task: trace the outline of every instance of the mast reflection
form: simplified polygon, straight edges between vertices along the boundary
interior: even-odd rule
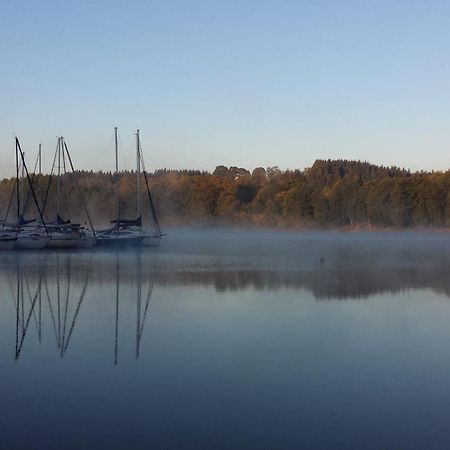
[[[15,280],[9,280],[15,313],[15,360],[19,359],[27,340],[37,338],[38,344],[42,343],[45,332],[43,325],[43,319],[47,318],[48,327],[52,329],[51,333],[55,339],[58,355],[63,359],[66,355],[80,320],[80,315],[88,296],[88,287],[92,279],[93,264],[87,263],[83,274],[80,274],[80,267],[74,267],[71,253],[66,254],[53,254],[35,261],[35,271],[24,271],[24,262],[20,256],[15,260]],[[115,255],[115,296],[114,303],[108,303],[114,310],[114,353],[113,362],[116,366],[119,361],[121,311],[120,303],[121,287],[121,281],[132,285],[136,292],[135,309],[136,313],[135,350],[135,359],[139,358],[141,350],[141,344],[153,289],[153,280],[151,275],[144,276],[142,268],[141,252],[135,253],[135,276],[132,280],[128,278],[128,272],[121,275],[121,256],[118,251]]]
[[[138,359],[140,355],[141,342],[145,324],[153,289],[153,279],[150,275],[145,281],[142,269],[142,255],[140,251],[137,251],[136,256],[136,323],[135,358]],[[117,365],[119,360],[119,329],[120,307],[120,278],[121,270],[119,252],[116,253],[115,270],[116,277],[115,304],[115,327],[114,350],[114,365]],[[142,290],[143,280],[148,286],[145,301],[142,300]]]
[[[16,294],[13,299],[16,312],[15,348],[15,360],[19,358],[32,317],[37,329],[39,342],[41,342],[42,334],[42,298],[41,293],[42,275],[39,271],[38,286],[35,294],[32,293],[28,280],[24,276],[19,263],[17,266]],[[36,305],[37,303],[38,315],[36,318]]]

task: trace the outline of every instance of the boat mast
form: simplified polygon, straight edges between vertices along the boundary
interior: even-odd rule
[[[41,187],[41,176],[42,172],[41,163],[41,143],[39,143],[38,156],[38,181],[37,193],[40,196],[42,190]],[[39,332],[40,334],[40,331]]]
[[[41,143],[39,143],[38,158],[38,163],[39,175],[43,174],[42,173],[41,166]]]
[[[140,150],[140,144],[139,129],[137,129],[136,138],[136,150],[137,160],[136,179],[136,183],[137,205],[137,216],[138,220],[142,215],[141,202],[141,196],[140,175],[140,167],[141,163]]]
[[[58,220],[60,208],[60,180],[61,170],[60,172],[61,166],[61,143],[62,137],[59,137],[58,140],[57,153],[58,151],[58,164],[57,185],[57,203],[56,207],[57,213],[57,222]]]
[[[16,136],[16,153],[17,157],[20,154],[22,164],[28,181],[28,185],[31,192],[32,197],[34,201],[44,228],[48,236],[47,227],[43,218],[43,214],[38,202],[28,170],[25,162],[24,153],[21,148],[18,138]],[[18,164],[17,166],[17,177],[18,175]],[[20,218],[20,212],[19,214],[19,220]]]
[[[120,225],[119,212],[119,179],[118,158],[118,128],[114,126],[115,136],[115,166],[116,188],[116,228],[118,229]]]
[[[20,197],[23,211],[20,211],[20,216],[23,217],[25,213],[26,203],[24,200],[24,184],[25,172],[23,163],[21,167],[20,184]],[[25,152],[23,152],[23,156],[25,156]]]
[[[20,223],[20,199],[19,180],[19,158],[18,141],[16,137],[16,181],[17,193],[16,191],[17,197],[17,211],[18,223]]]

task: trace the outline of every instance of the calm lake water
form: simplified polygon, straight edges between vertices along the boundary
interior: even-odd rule
[[[172,230],[159,249],[1,253],[0,266],[0,449],[337,449],[425,449],[450,448],[450,234],[389,234],[291,233]]]

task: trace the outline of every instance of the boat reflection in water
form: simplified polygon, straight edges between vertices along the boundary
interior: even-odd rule
[[[27,340],[37,339],[40,345],[44,336],[54,335],[57,351],[60,357],[64,358],[73,339],[80,316],[86,301],[89,286],[92,276],[92,257],[87,261],[85,266],[74,265],[70,252],[64,255],[59,253],[50,256],[34,258],[35,271],[27,271],[27,266],[19,255],[16,259],[15,274],[10,271],[8,279],[14,304],[16,324],[15,331],[15,360],[19,359]],[[139,359],[141,343],[153,289],[153,282],[150,276],[145,279],[142,273],[141,254],[138,252],[133,254],[135,260],[136,276],[133,286],[136,291],[136,298],[134,307],[136,311],[135,357]],[[119,361],[120,338],[119,325],[122,320],[120,316],[121,312],[129,316],[129,307],[121,311],[120,298],[121,288],[120,258],[117,252],[115,258],[115,296],[114,301],[109,303],[110,312],[114,311],[114,364],[117,365]],[[43,323],[48,325],[47,330],[43,330]]]

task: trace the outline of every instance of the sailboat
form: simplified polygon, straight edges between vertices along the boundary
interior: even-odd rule
[[[56,163],[58,169],[56,177],[56,216],[54,221],[47,223],[50,239],[46,247],[54,248],[92,247],[95,241],[92,233],[82,227],[78,224],[72,223],[70,219],[63,219],[61,216],[61,178],[62,176],[61,167],[63,167],[64,175],[67,175],[66,166],[70,164],[73,172],[73,165],[65,142],[63,137],[58,137],[58,141],[47,188],[44,203],[43,210],[45,210],[54,170]]]
[[[16,179],[10,202],[3,225],[2,223],[3,247],[10,248],[12,239],[14,242],[14,248],[21,249],[41,249],[45,247],[49,240],[48,232],[42,214],[25,161],[24,153],[21,148],[18,138],[16,136],[15,141],[16,173]],[[25,179],[25,173],[28,183],[29,189],[42,223],[42,228],[31,225],[37,219],[31,219],[27,220],[24,218],[27,202],[24,202],[22,210],[23,192],[23,183]],[[7,220],[14,193],[16,190],[17,222],[8,224]],[[20,169],[23,172],[20,178]]]
[[[51,173],[44,203],[44,210],[46,205],[48,194],[52,180],[52,176],[56,161],[58,170],[56,178],[56,217],[54,221],[47,224],[49,231],[50,240],[46,246],[50,248],[76,248],[79,235],[76,230],[72,226],[71,221],[62,219],[60,214],[61,194],[61,164],[63,163],[65,168],[65,157],[62,137],[58,137],[57,149],[56,150]]]
[[[136,148],[137,162],[136,176],[137,214],[135,219],[125,219],[120,217],[119,188],[118,145],[118,140],[117,127],[115,127],[115,157],[116,211],[116,218],[110,222],[114,225],[109,229],[103,230],[97,233],[97,244],[109,246],[138,246],[142,245],[151,246],[158,246],[160,242],[162,234],[160,229],[148,184],[147,176],[144,169],[144,174],[146,182],[147,191],[156,230],[156,231],[143,230],[142,225],[141,186],[141,162],[143,166],[143,162],[140,145],[139,130],[137,130]]]

